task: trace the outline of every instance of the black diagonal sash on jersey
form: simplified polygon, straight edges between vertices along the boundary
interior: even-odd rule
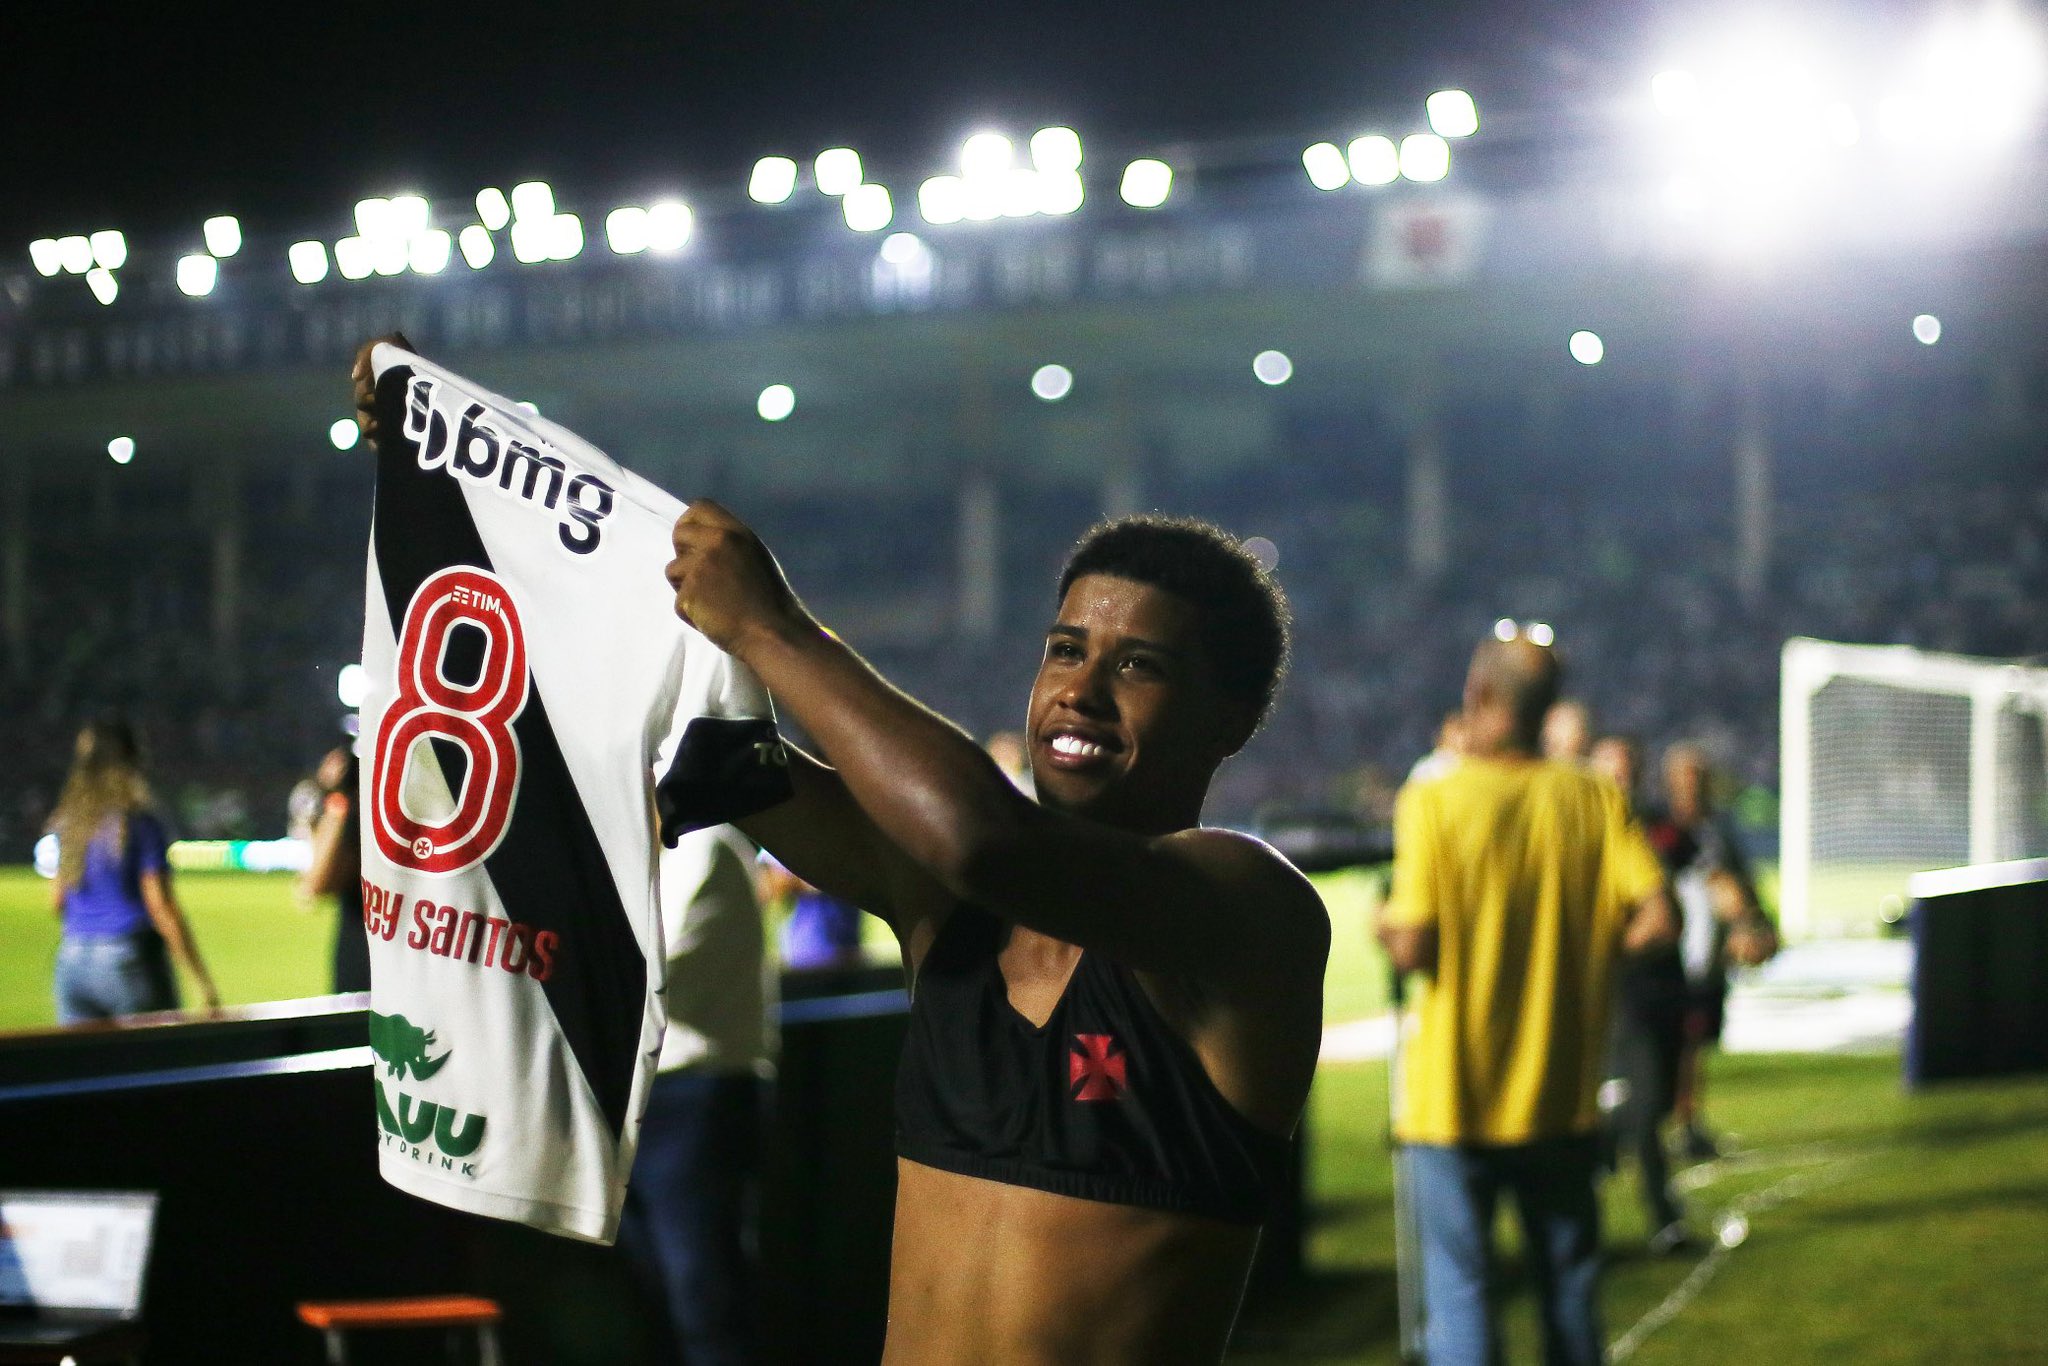
[[[560,934],[565,965],[541,984],[557,1023],[615,1138],[624,1132],[648,982],[645,958],[536,686],[513,724],[523,763],[510,826],[485,866],[509,917]],[[410,367],[394,367],[378,380],[375,401],[380,440],[372,544],[395,638],[401,634],[405,613],[420,584],[435,572],[458,563],[493,569],[461,488],[444,470],[421,470],[415,444],[404,436],[404,407]],[[463,773],[443,769],[453,788]]]

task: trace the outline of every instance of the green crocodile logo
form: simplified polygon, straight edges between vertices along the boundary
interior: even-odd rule
[[[434,1076],[452,1055],[452,1049],[430,1059],[426,1054],[436,1041],[435,1032],[412,1024],[402,1015],[381,1015],[371,1010],[368,1014],[369,1043],[373,1052],[385,1065],[388,1076],[409,1076],[416,1081],[424,1081]]]

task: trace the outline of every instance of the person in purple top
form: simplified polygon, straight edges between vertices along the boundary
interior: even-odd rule
[[[220,1000],[171,889],[165,827],[150,811],[150,797],[134,732],[124,720],[109,717],[89,724],[77,737],[73,765],[48,827],[58,840],[59,867],[53,900],[63,928],[54,977],[57,1023],[64,1025],[179,1007],[178,990],[169,960],[175,957],[195,980],[207,1009],[217,1008]]]

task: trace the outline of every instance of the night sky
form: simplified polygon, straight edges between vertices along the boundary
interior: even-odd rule
[[[861,150],[875,178],[905,182],[942,170],[966,133],[990,123],[1021,132],[1056,121],[1132,155],[1183,140],[1268,134],[1341,137],[1378,109],[1418,116],[1422,97],[1443,84],[1466,84],[1486,107],[1563,100],[1616,85],[1673,30],[1713,26],[1716,9],[1699,5],[1450,0],[1428,5],[1294,0],[1093,0],[945,0],[695,0],[663,6],[286,4],[45,4],[11,11],[0,91],[8,188],[0,198],[0,242],[11,259],[34,237],[118,226],[133,238],[194,237],[204,216],[232,211],[251,234],[337,231],[358,196],[407,190],[466,199],[477,187],[543,177],[583,209],[640,195],[741,188],[754,157],[775,152],[802,158],[839,142]],[[1862,21],[1926,5],[1866,0],[1849,8]]]

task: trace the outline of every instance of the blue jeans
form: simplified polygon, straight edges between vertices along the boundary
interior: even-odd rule
[[[1546,1363],[1593,1366],[1604,1359],[1604,1337],[1598,1307],[1600,1248],[1595,1173],[1599,1152],[1595,1136],[1545,1139],[1512,1147],[1405,1145],[1402,1157],[1414,1197],[1422,1247],[1426,1355],[1430,1366],[1490,1366],[1501,1359],[1498,1332],[1490,1306],[1492,1228],[1499,1195],[1511,1191],[1521,1217],[1531,1280],[1541,1308]]]
[[[645,1293],[663,1309],[652,1359],[668,1366],[741,1366],[759,1359],[746,1230],[749,1200],[758,1173],[763,1085],[752,1074],[684,1072],[659,1074],[654,1081],[620,1225],[618,1244]]]
[[[57,954],[54,989],[57,1023],[64,1025],[153,1011],[172,1010],[179,1005],[176,985],[163,940],[152,931],[140,931],[132,934],[63,936]]]

